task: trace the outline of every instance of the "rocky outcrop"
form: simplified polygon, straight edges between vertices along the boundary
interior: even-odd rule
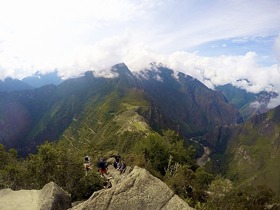
[[[105,210],[132,210],[130,209],[139,210],[144,210],[148,209],[155,210],[177,210],[185,210],[192,209],[187,203],[180,198],[164,183],[159,179],[153,176],[146,170],[139,167],[135,166],[133,170],[128,174],[123,175],[113,187],[108,189],[104,189],[94,193],[88,200],[70,209],[73,210],[88,210],[92,209]]]
[[[14,191],[10,189],[6,189],[0,190],[0,209],[11,210],[20,210],[18,209],[25,210],[64,210],[70,208],[71,204],[70,195],[63,190],[57,185],[53,181],[44,186],[41,190],[24,190]]]
[[[112,188],[100,190],[96,192],[86,201],[80,203],[72,208],[71,205],[70,195],[53,182],[48,183],[40,190],[24,190],[14,191],[10,189],[6,189],[0,190],[0,209],[11,210],[64,210],[68,209],[75,210],[89,210],[93,209],[104,210],[132,210],[130,209],[141,210],[193,210],[190,206],[178,196],[164,183],[159,179],[153,176],[146,170],[136,166],[135,166],[132,172],[128,166],[126,173],[120,175],[119,172],[110,165],[110,174],[113,184]]]

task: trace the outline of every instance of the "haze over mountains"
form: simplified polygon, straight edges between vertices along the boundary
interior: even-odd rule
[[[139,108],[138,112],[149,122],[149,125],[155,129],[166,128],[171,128],[176,130],[187,137],[204,133],[218,125],[221,125],[242,122],[242,118],[237,109],[226,101],[223,95],[208,88],[196,79],[181,73],[177,75],[171,70],[160,66],[159,67],[153,66],[153,70],[145,70],[142,74],[134,75],[129,70],[124,64],[118,64],[111,68],[112,74],[118,75],[118,77],[108,79],[95,77],[92,72],[88,72],[82,77],[67,80],[58,86],[50,85],[35,89],[31,89],[19,91],[5,92],[1,92],[1,114],[2,118],[1,143],[9,147],[15,147],[25,154],[33,150],[39,144],[46,140],[57,140],[68,126],[72,123],[76,116],[80,116],[84,111],[88,103],[94,99],[96,103],[100,103],[116,91],[118,93],[115,100],[123,100],[127,92],[131,91],[142,92],[144,98],[149,108]],[[118,110],[107,110],[113,113]]]
[[[27,86],[21,90],[21,86],[16,90],[0,91],[0,141],[7,149],[16,148],[21,158],[25,157],[32,153],[36,153],[37,147],[47,141],[56,141],[62,148],[76,153],[88,151],[95,147],[101,152],[117,150],[124,154],[128,154],[131,149],[149,133],[156,133],[160,134],[166,130],[171,130],[183,137],[185,146],[192,145],[195,149],[196,157],[207,155],[208,159],[202,164],[206,170],[214,174],[221,174],[230,179],[239,185],[246,183],[256,187],[260,184],[270,187],[279,198],[280,193],[279,188],[278,171],[274,168],[280,168],[278,155],[279,133],[279,106],[269,110],[268,102],[278,97],[277,93],[264,91],[258,94],[249,93],[244,90],[230,85],[219,86],[214,90],[209,88],[198,80],[186,74],[172,70],[161,65],[151,64],[150,68],[136,73],[131,72],[123,62],[113,66],[104,73],[107,77],[100,76],[97,72],[87,71],[82,76],[63,81],[57,80],[58,85],[50,84],[44,85],[38,88]],[[161,167],[161,174],[167,173]],[[48,78],[57,78],[56,74]],[[52,80],[40,80],[48,83]],[[30,78],[26,81],[37,81]],[[6,82],[15,82],[15,80],[9,80]],[[22,80],[19,84],[25,84]],[[208,152],[204,153],[206,147]]]
[[[201,135],[218,126],[239,123],[257,113],[262,113],[268,110],[267,106],[271,98],[277,97],[276,93],[263,92],[259,94],[248,93],[244,90],[228,85],[215,87],[219,92],[210,89],[194,78],[179,72],[176,72],[161,65],[151,64],[151,68],[133,74],[125,64],[117,64],[106,72],[108,78],[99,77],[95,72],[86,72],[83,76],[63,81],[58,77],[57,72],[42,75],[38,73],[21,81],[7,78],[2,84],[1,101],[1,143],[9,148],[14,147],[19,149],[20,153],[25,155],[34,150],[36,146],[46,140],[58,140],[66,129],[71,125],[76,116],[80,116],[86,105],[95,97],[99,103],[115,91],[123,92],[116,100],[122,100],[123,94],[130,90],[142,91],[150,108],[141,114],[154,129],[167,128],[179,131],[184,137],[193,137]]]
[[[0,80],[0,92],[8,92],[16,90],[24,90],[42,87],[42,86],[51,84],[56,85],[60,84],[63,80],[58,76],[58,72],[54,71],[46,74],[42,74],[39,72],[34,73],[32,76],[26,77],[20,80],[18,79],[13,79],[9,77],[3,80]]]

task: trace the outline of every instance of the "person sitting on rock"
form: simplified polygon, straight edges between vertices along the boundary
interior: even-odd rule
[[[118,169],[120,173],[120,174],[124,173],[126,169],[126,165],[124,161],[121,161],[119,165]]]
[[[98,162],[98,166],[99,172],[100,172],[102,177],[104,176],[104,174],[108,175],[107,168],[108,168],[107,163],[103,160],[105,159],[101,158],[99,164]]]
[[[115,155],[115,157],[114,168],[117,169],[118,167],[119,162],[120,163],[121,156],[119,154]]]

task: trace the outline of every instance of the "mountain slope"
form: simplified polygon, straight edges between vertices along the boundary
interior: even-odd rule
[[[8,148],[13,147],[19,149],[20,154],[26,154],[35,150],[36,146],[46,140],[53,141],[64,136],[68,142],[80,137],[85,144],[90,137],[96,144],[102,138],[102,146],[115,145],[134,137],[126,138],[126,131],[135,131],[135,135],[145,135],[145,131],[150,130],[172,129],[178,131],[185,137],[196,136],[204,133],[218,125],[233,124],[241,122],[242,118],[236,109],[226,101],[222,94],[209,89],[197,80],[180,73],[175,78],[175,74],[172,70],[159,66],[145,71],[146,76],[132,74],[125,64],[117,64],[111,68],[111,72],[118,77],[108,78],[96,77],[93,72],[86,72],[84,76],[67,80],[57,86],[51,85],[28,91],[19,91],[11,93],[3,93],[0,101],[2,105],[1,114],[2,129],[1,140]],[[14,132],[17,123],[21,123],[18,132]],[[11,103],[15,105],[14,112],[9,109]],[[8,116],[12,114],[16,114],[14,118]]]
[[[279,177],[280,171],[280,155],[279,151],[280,147],[280,105],[274,109],[266,113],[255,115],[244,123],[239,125],[218,127],[219,128],[209,133],[203,137],[202,143],[210,147],[212,151],[211,157],[212,161],[208,163],[208,167],[210,167],[214,170],[222,171],[225,175],[239,184],[266,185],[275,191],[280,196],[280,181]]]
[[[268,111],[268,105],[271,99],[275,98],[279,95],[278,94],[274,92],[261,91],[261,92],[256,94],[248,92],[244,89],[238,88],[230,84],[225,84],[227,85],[217,86],[216,89],[217,90],[221,91],[229,102],[230,103],[236,106],[242,115],[244,119],[247,119],[251,117],[256,114],[263,113]]]
[[[8,93],[1,93],[0,108],[0,113],[1,119],[0,128],[1,143],[8,147],[22,148],[26,144],[27,136],[28,134],[41,118],[47,109],[48,101],[52,92],[54,91],[55,87],[53,86],[49,86],[44,88],[40,89],[20,91],[15,91]]]
[[[58,85],[64,81],[58,76],[58,72],[56,71],[53,72],[45,74],[41,74],[40,72],[36,72],[34,75],[27,77],[23,78],[21,81],[35,88],[37,88],[41,87],[45,85],[51,85],[49,84]]]
[[[0,92],[8,92],[18,90],[25,90],[32,89],[33,87],[26,83],[17,79],[7,78],[6,79],[2,81],[1,79],[0,82]]]
[[[242,118],[238,111],[234,107],[233,105],[229,104],[221,93],[212,90],[208,88],[202,83],[195,79],[182,73],[177,74],[170,69],[162,67],[153,67],[153,70],[146,70],[142,76],[140,75],[142,85],[144,89],[159,105],[161,109],[166,116],[177,124],[177,127],[183,135],[188,137],[200,135],[204,133],[218,125],[223,125],[242,122]]]
[[[280,145],[280,106],[277,107],[266,114],[257,115],[243,125],[238,135],[232,138],[226,152],[228,158],[227,160],[228,164],[227,175],[239,181],[245,180],[255,185],[260,184],[264,184],[275,190],[279,195],[280,191],[280,179],[279,181],[280,167],[279,163],[280,157],[279,149]]]

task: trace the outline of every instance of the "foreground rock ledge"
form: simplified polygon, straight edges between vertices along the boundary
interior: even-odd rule
[[[53,181],[44,186],[41,190],[24,190],[14,191],[10,189],[6,189],[0,190],[0,209],[7,210],[63,210],[67,209],[71,207],[71,202],[70,195],[64,191],[57,185]]]
[[[189,210],[193,209],[184,201],[176,195],[174,193],[168,186],[159,179],[153,176],[146,170],[139,167],[135,166],[131,173],[125,176],[115,185],[109,189],[104,189],[96,192],[86,201],[79,204],[70,210],[90,210],[94,209],[103,210],[150,210]]]

